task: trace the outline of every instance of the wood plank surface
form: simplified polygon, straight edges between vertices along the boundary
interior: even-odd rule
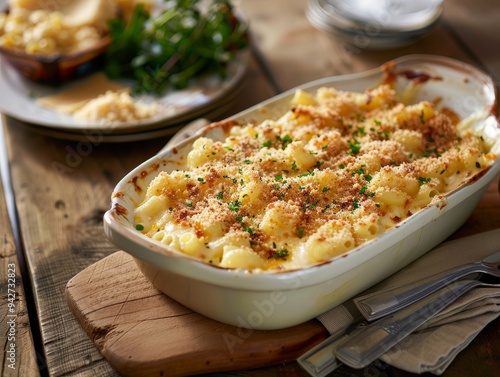
[[[137,376],[160,375],[179,376],[230,370],[246,370],[285,363],[295,364],[294,359],[329,335],[315,319],[289,329],[270,331],[249,331],[218,323],[206,318],[179,304],[157,291],[141,274],[130,255],[119,251],[93,264],[69,281],[66,288],[66,298],[73,313],[82,327],[108,361],[124,376]],[[478,207],[466,224],[450,238],[464,237],[468,235],[498,228],[496,220],[500,220],[500,204],[497,178],[489,187]],[[449,377],[470,375],[495,376],[500,370],[500,365],[482,364],[472,364],[465,358],[458,358],[443,375]],[[496,343],[500,327],[499,319],[481,333],[475,342],[491,345]],[[489,346],[474,348],[488,359]],[[403,376],[411,374],[387,367],[387,372]],[[364,371],[351,372],[352,376],[363,375]],[[350,368],[344,367],[338,373],[345,373]]]
[[[108,208],[113,187],[131,169],[157,152],[167,141],[168,137],[138,142],[107,144],[91,139],[80,142],[57,139],[41,135],[8,117],[6,129],[9,159],[23,245],[37,305],[36,309],[42,333],[44,358],[51,376],[114,376],[118,375],[75,319],[64,299],[65,286],[69,280],[87,267],[115,252],[116,248],[107,241],[102,231],[102,215]],[[485,66],[500,78],[498,51],[492,48],[500,35],[496,1],[489,0],[446,0],[443,19],[429,35],[414,45],[385,51],[362,51],[343,45],[334,37],[311,27],[304,14],[308,1],[252,0],[241,3],[251,23],[254,53],[245,82],[235,105],[224,115],[230,115],[270,97],[278,92],[320,77],[357,72],[372,68],[398,56],[416,53],[438,54]],[[496,320],[484,331],[444,374],[448,377],[477,375],[492,376],[498,371],[498,339],[500,335],[500,321]],[[500,202],[497,179],[490,187],[476,210],[466,223],[453,237],[471,234],[498,227],[500,223]],[[232,376],[307,376],[299,366],[294,362],[254,371],[237,371],[224,374]],[[335,376],[363,376],[369,371],[381,376],[409,376],[410,374],[375,364],[370,370],[356,371],[347,368],[336,371]],[[12,256],[12,240],[3,243],[2,253]],[[27,355],[25,368],[32,368],[34,359]]]
[[[17,255],[17,249],[8,214],[3,185],[0,179],[0,266],[0,344],[5,345],[5,349],[0,355],[0,375],[6,377],[39,376],[39,371],[35,349],[30,329],[25,292],[21,271],[22,267]],[[6,161],[0,161],[2,164]]]
[[[386,50],[362,50],[354,46],[349,45],[330,34],[316,29],[311,26],[305,16],[308,1],[266,0],[252,0],[252,2],[243,2],[241,6],[252,22],[252,34],[259,52],[278,87],[282,90],[289,89],[306,82],[328,76],[360,72],[377,67],[390,60],[402,56],[412,54],[431,54],[451,57],[474,64],[474,60],[463,48],[448,31],[447,26],[444,22],[440,22],[426,37],[414,44],[407,46]],[[268,21],[269,16],[274,18],[272,23]],[[275,9],[281,10],[276,13]],[[446,2],[448,7],[452,6]]]
[[[97,262],[78,274],[67,283],[66,298],[73,313],[86,332],[109,362],[124,376],[137,377],[154,375],[183,376],[212,372],[251,369],[293,361],[308,349],[327,337],[328,333],[319,321],[313,321],[281,330],[249,330],[219,323],[194,312],[161,293],[144,277],[129,254],[119,251]]]
[[[449,0],[444,2],[443,17],[443,23],[453,36],[461,42],[461,45],[475,63],[484,69],[496,78],[497,84],[500,79],[500,51],[497,47],[500,42],[500,3],[488,0]]]
[[[65,285],[71,278],[88,266],[115,251],[116,247],[107,241],[102,230],[102,215],[109,207],[111,193],[115,185],[128,171],[160,150],[167,141],[168,137],[148,141],[116,144],[97,143],[92,141],[71,141],[47,137],[33,132],[17,120],[7,118],[7,143],[16,203],[20,221],[20,229],[26,254],[26,260],[36,293],[37,311],[41,327],[46,361],[52,376],[70,375],[75,374],[86,376],[107,376],[116,374],[113,368],[106,362],[74,318],[64,299]],[[251,59],[243,90],[230,114],[244,109],[273,95],[274,91],[258,71],[258,65]],[[24,153],[18,153],[20,144]]]

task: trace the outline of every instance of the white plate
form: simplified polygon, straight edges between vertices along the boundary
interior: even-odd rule
[[[119,134],[135,132],[142,132],[156,128],[164,128],[169,125],[192,119],[213,108],[211,105],[218,102],[225,102],[226,97],[240,84],[246,71],[248,55],[245,51],[229,64],[227,78],[223,80],[215,76],[209,76],[199,79],[184,90],[171,91],[156,99],[150,96],[144,96],[140,97],[146,101],[156,100],[166,111],[157,116],[137,122],[124,122],[105,125],[110,129],[110,134]],[[24,78],[12,67],[3,60],[0,60],[0,111],[14,118],[33,125],[54,129],[60,132],[71,132],[94,131],[103,129],[103,124],[91,124],[76,120],[72,117],[43,107],[37,103],[36,99],[44,96],[56,94],[76,84],[83,79],[56,88],[35,83]]]
[[[429,25],[441,12],[442,0],[399,1],[389,0],[324,0],[324,9],[328,9],[354,22],[364,25],[377,25],[383,29],[398,32],[421,29]]]
[[[397,48],[411,44],[422,38],[432,30],[439,20],[440,12],[436,12],[427,20],[427,24],[416,29],[408,28],[395,30],[384,28],[383,24],[376,20],[362,24],[335,11],[328,0],[311,0],[306,11],[306,17],[313,26],[320,30],[328,32],[339,38],[339,39],[360,49],[369,50],[390,49]]]
[[[65,140],[99,143],[119,143],[141,141],[153,139],[162,137],[171,136],[186,128],[186,121],[178,124],[173,124],[163,127],[157,127],[153,129],[139,132],[135,132],[120,134],[111,132],[106,128],[102,128],[94,130],[80,130],[77,132],[71,132],[61,131],[57,128],[43,127],[22,123],[17,121],[16,127],[24,127],[32,131],[42,135]],[[235,102],[235,98],[228,102],[208,111],[207,113],[202,114],[203,118],[198,118],[191,122],[198,122],[198,120],[205,119],[215,120],[229,112]]]
[[[247,70],[248,51],[240,51],[235,60],[228,65],[226,78],[222,79],[215,75],[201,77],[190,84],[188,88],[181,90],[165,92],[163,96],[142,95],[137,98],[147,102],[156,101],[162,108],[161,114],[140,121],[99,124],[76,120],[71,116],[43,107],[37,103],[37,99],[44,96],[57,94],[83,81],[85,77],[59,87],[53,87],[33,82],[24,78],[5,60],[0,57],[0,111],[11,117],[26,123],[32,129],[40,133],[59,138],[74,140],[84,140],[86,134],[99,133],[103,135],[106,141],[115,142],[142,140],[173,133],[186,123],[193,119],[215,113],[220,114],[233,101],[234,93],[238,90]],[[154,0],[157,12],[164,8],[164,3],[160,0]],[[0,10],[7,7],[6,0],[0,0]],[[130,82],[119,81],[121,84],[130,85]],[[239,14],[240,19],[244,19],[243,15]]]

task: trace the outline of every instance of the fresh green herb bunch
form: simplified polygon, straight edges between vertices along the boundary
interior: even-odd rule
[[[119,19],[111,20],[109,24],[110,28],[111,44],[106,53],[105,70],[108,76],[113,79],[123,78],[136,80],[135,92],[159,94],[170,88],[180,89],[186,87],[191,79],[202,74],[216,74],[225,78],[227,64],[234,59],[237,51],[246,47],[248,43],[247,34],[247,25],[240,21],[234,14],[230,0],[171,0],[166,2],[166,10],[154,19],[141,5],[137,6],[128,25]]]

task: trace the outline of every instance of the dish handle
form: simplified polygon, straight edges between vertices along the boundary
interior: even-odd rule
[[[160,154],[187,139],[194,136],[201,131],[202,128],[211,122],[207,119],[203,118],[199,118],[193,121],[192,121],[175,133],[170,139],[167,143],[157,154]]]

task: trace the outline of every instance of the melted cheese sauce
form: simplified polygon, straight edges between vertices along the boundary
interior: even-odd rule
[[[143,202],[136,207],[135,216],[138,229],[148,236],[174,249],[214,265],[230,268],[273,271],[302,268],[329,260],[369,241],[425,207],[445,200],[445,195],[475,174],[493,163],[495,156],[489,154],[482,138],[457,131],[458,117],[449,111],[439,112],[433,103],[423,102],[408,106],[402,103],[387,84],[362,93],[346,92],[324,87],[314,95],[298,91],[289,110],[281,118],[256,124],[227,124],[231,134],[224,140],[218,141],[203,137],[195,141],[187,159],[187,167],[167,173],[162,171],[150,184]]]

